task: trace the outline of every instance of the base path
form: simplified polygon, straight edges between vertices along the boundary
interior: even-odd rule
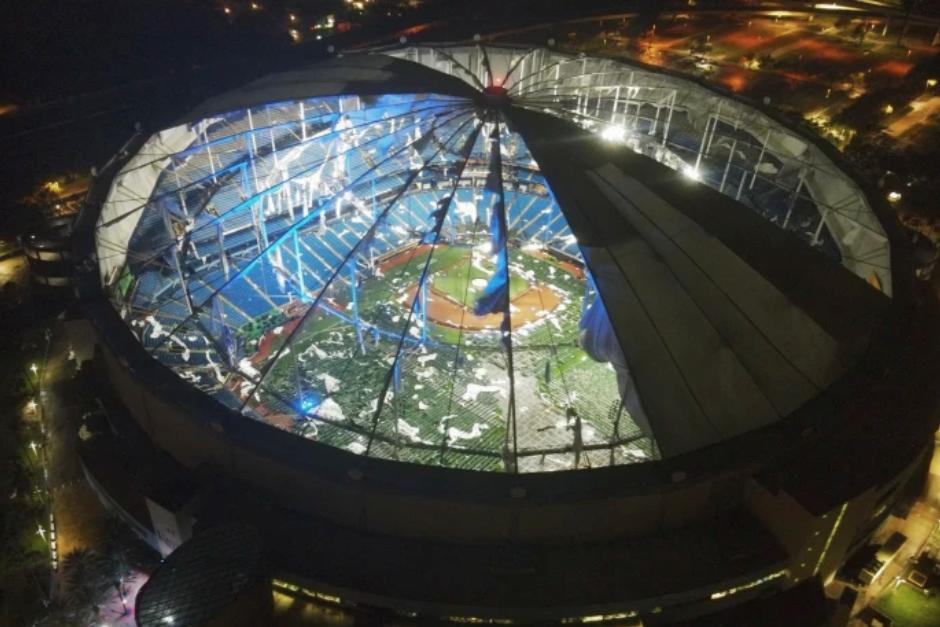
[[[503,317],[503,313],[494,313],[478,316],[447,295],[430,287],[428,297],[428,318],[438,325],[470,331],[499,330]],[[515,330],[539,319],[538,311],[552,312],[561,302],[561,298],[557,293],[543,285],[535,284],[510,302],[515,309],[511,314],[511,328]],[[417,286],[413,286],[407,290],[409,300],[415,298]]]

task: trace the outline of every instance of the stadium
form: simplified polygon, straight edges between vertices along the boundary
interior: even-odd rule
[[[658,68],[540,48],[474,43],[399,47],[338,56],[307,68],[272,75],[208,101],[160,131],[137,134],[99,173],[74,238],[78,289],[117,395],[150,441],[182,467],[244,486],[283,513],[241,512],[267,533],[282,577],[340,599],[422,616],[504,621],[569,619],[674,622],[831,577],[845,556],[871,534],[927,454],[936,399],[917,403],[909,393],[935,362],[929,341],[915,358],[898,349],[917,325],[907,254],[884,205],[849,173],[834,150],[762,107]],[[340,549],[311,544],[319,528],[371,549],[341,568]],[[410,547],[418,565],[393,578],[384,571],[399,545]],[[888,438],[879,438],[889,412],[898,418]],[[888,462],[865,465],[876,450]],[[596,567],[614,558],[622,568]]]

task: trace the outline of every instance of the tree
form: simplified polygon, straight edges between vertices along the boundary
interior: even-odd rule
[[[90,549],[77,549],[65,557],[62,566],[63,579],[66,585],[64,598],[68,607],[79,608],[90,604],[98,598],[112,585],[116,578],[116,570],[113,561]]]
[[[112,556],[116,563],[116,567],[120,575],[125,575],[134,569],[146,571],[152,571],[159,562],[160,556],[150,547],[137,537],[125,523],[116,517],[110,517],[106,526],[102,545],[107,554]]]

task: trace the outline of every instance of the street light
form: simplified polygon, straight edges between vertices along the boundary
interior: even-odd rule
[[[32,365],[31,363],[30,369],[33,373],[35,376],[38,372],[38,368],[36,364],[34,362]]]

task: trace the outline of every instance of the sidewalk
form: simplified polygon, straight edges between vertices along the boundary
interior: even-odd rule
[[[75,447],[82,416],[88,401],[88,390],[81,390],[81,381],[75,377],[76,365],[69,358],[69,344],[61,323],[55,323],[48,360],[43,371],[41,398],[46,428],[46,456],[48,472],[48,484],[52,497],[52,510],[56,523],[60,572],[62,562],[72,551],[82,548],[96,548],[103,542],[107,513],[85,481]],[[62,582],[57,575],[54,590],[58,591]]]

